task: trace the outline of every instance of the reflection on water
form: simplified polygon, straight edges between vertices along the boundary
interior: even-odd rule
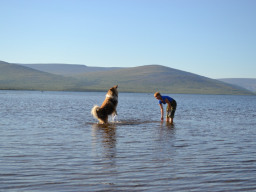
[[[64,192],[79,191],[200,191],[256,191],[256,143],[255,139],[256,131],[256,97],[246,96],[186,95],[174,95],[179,104],[174,121],[174,125],[160,121],[160,112],[158,104],[151,94],[119,93],[118,116],[114,121],[107,125],[99,125],[90,114],[91,107],[104,99],[106,93],[39,92],[13,91],[0,91],[0,139],[1,143],[0,152],[0,191],[60,191]]]
[[[117,142],[116,135],[116,128],[115,124],[101,125],[103,124],[93,124],[92,127],[92,144],[96,152],[99,147],[99,143],[101,144],[101,147],[103,150],[102,154],[104,155],[104,158],[110,159],[114,159],[116,156],[116,140]]]

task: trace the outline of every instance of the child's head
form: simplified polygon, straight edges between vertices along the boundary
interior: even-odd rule
[[[155,92],[154,96],[156,99],[160,99],[161,98],[161,94],[159,92]]]

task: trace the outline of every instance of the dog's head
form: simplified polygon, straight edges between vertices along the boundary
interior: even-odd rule
[[[116,85],[111,88],[109,90],[107,94],[113,97],[118,97],[118,90],[117,92],[118,85]]]

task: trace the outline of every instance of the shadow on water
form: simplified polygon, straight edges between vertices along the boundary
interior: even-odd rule
[[[139,125],[153,123],[159,123],[159,121],[148,121],[150,120],[143,121],[134,119],[130,120],[129,119],[127,120],[115,121],[107,123],[107,124],[91,123],[92,122],[87,123],[93,125],[91,126],[96,126],[102,128],[106,128],[119,126],[128,125]],[[168,126],[172,126],[172,124],[168,123],[165,124]],[[163,122],[160,123],[163,124]]]

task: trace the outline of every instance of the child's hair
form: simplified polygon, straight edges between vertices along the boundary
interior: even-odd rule
[[[156,97],[162,94],[159,93],[161,92],[155,92],[154,97]]]

